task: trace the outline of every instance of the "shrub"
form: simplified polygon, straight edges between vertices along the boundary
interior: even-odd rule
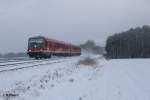
[[[78,61],[78,65],[90,65],[88,66],[92,65],[90,66],[96,65],[97,61],[96,63],[96,59],[93,59],[89,57],[87,57],[83,59]]]

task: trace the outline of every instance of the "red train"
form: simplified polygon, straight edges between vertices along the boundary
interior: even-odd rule
[[[53,40],[55,39],[50,39],[45,37],[39,36],[35,37],[33,37],[29,38],[28,43],[28,49],[27,54],[28,52],[29,57],[38,59],[41,58],[49,58],[53,55],[58,56],[68,56],[81,55],[81,48],[78,46],[63,42],[64,41]]]

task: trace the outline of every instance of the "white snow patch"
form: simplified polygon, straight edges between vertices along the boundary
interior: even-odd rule
[[[78,65],[77,62],[81,59],[83,59],[88,56],[72,57],[68,60],[64,62],[47,65],[35,68],[24,69],[16,71],[4,73],[0,73],[0,100],[51,100],[107,100],[150,100],[150,85],[149,87],[150,82],[149,78],[150,72],[150,59],[131,59],[111,60],[107,61],[101,56],[95,55],[90,55],[91,58],[97,59],[97,63],[96,67],[87,66],[83,65]]]

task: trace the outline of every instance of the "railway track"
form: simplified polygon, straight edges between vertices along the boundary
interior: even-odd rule
[[[10,59],[11,60],[5,59],[7,60],[0,60],[0,64],[7,63],[16,62],[27,61],[34,60],[32,59],[24,59],[20,60]]]
[[[2,60],[0,59],[0,66],[5,66],[5,65],[9,65],[10,64],[11,65],[12,64],[13,65],[14,63],[22,64],[23,62],[28,62],[28,61],[30,62],[30,61],[35,61],[36,62],[36,61],[38,62],[39,61],[47,60],[48,59],[36,60],[36,59],[26,58],[26,59],[17,59],[17,58],[16,59],[5,59],[5,60],[4,59]],[[51,58],[53,60],[53,59],[58,59],[58,57]],[[61,57],[61,58],[64,58],[64,57]],[[59,57],[60,58],[60,57]]]
[[[44,65],[48,65],[56,63],[60,63],[65,61],[68,59],[66,58],[64,59],[63,57],[63,61],[61,58],[61,60],[57,58],[56,60],[56,58],[54,59],[40,60],[36,61],[26,62],[17,63],[7,64],[1,64],[0,67],[0,72],[5,72],[17,70],[22,69],[28,68],[39,67]]]
[[[5,69],[1,70],[0,68],[0,72],[4,72],[17,70],[22,69],[34,67],[39,67],[40,66],[47,65],[51,64],[65,62],[63,61],[54,61],[56,62],[52,62],[43,64],[38,64],[30,65],[22,67],[18,67]]]
[[[25,61],[17,61],[13,63],[7,63],[9,62],[3,63],[0,64],[0,68],[2,68],[6,66],[11,66],[15,65],[13,66],[17,65],[28,64],[37,62],[48,61],[46,60],[29,60]]]

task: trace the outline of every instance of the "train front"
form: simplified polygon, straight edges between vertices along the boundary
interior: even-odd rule
[[[43,58],[44,56],[44,49],[45,41],[44,37],[31,37],[33,38],[29,38],[28,43],[28,49],[27,53],[29,56],[29,57],[38,59],[39,58]]]

